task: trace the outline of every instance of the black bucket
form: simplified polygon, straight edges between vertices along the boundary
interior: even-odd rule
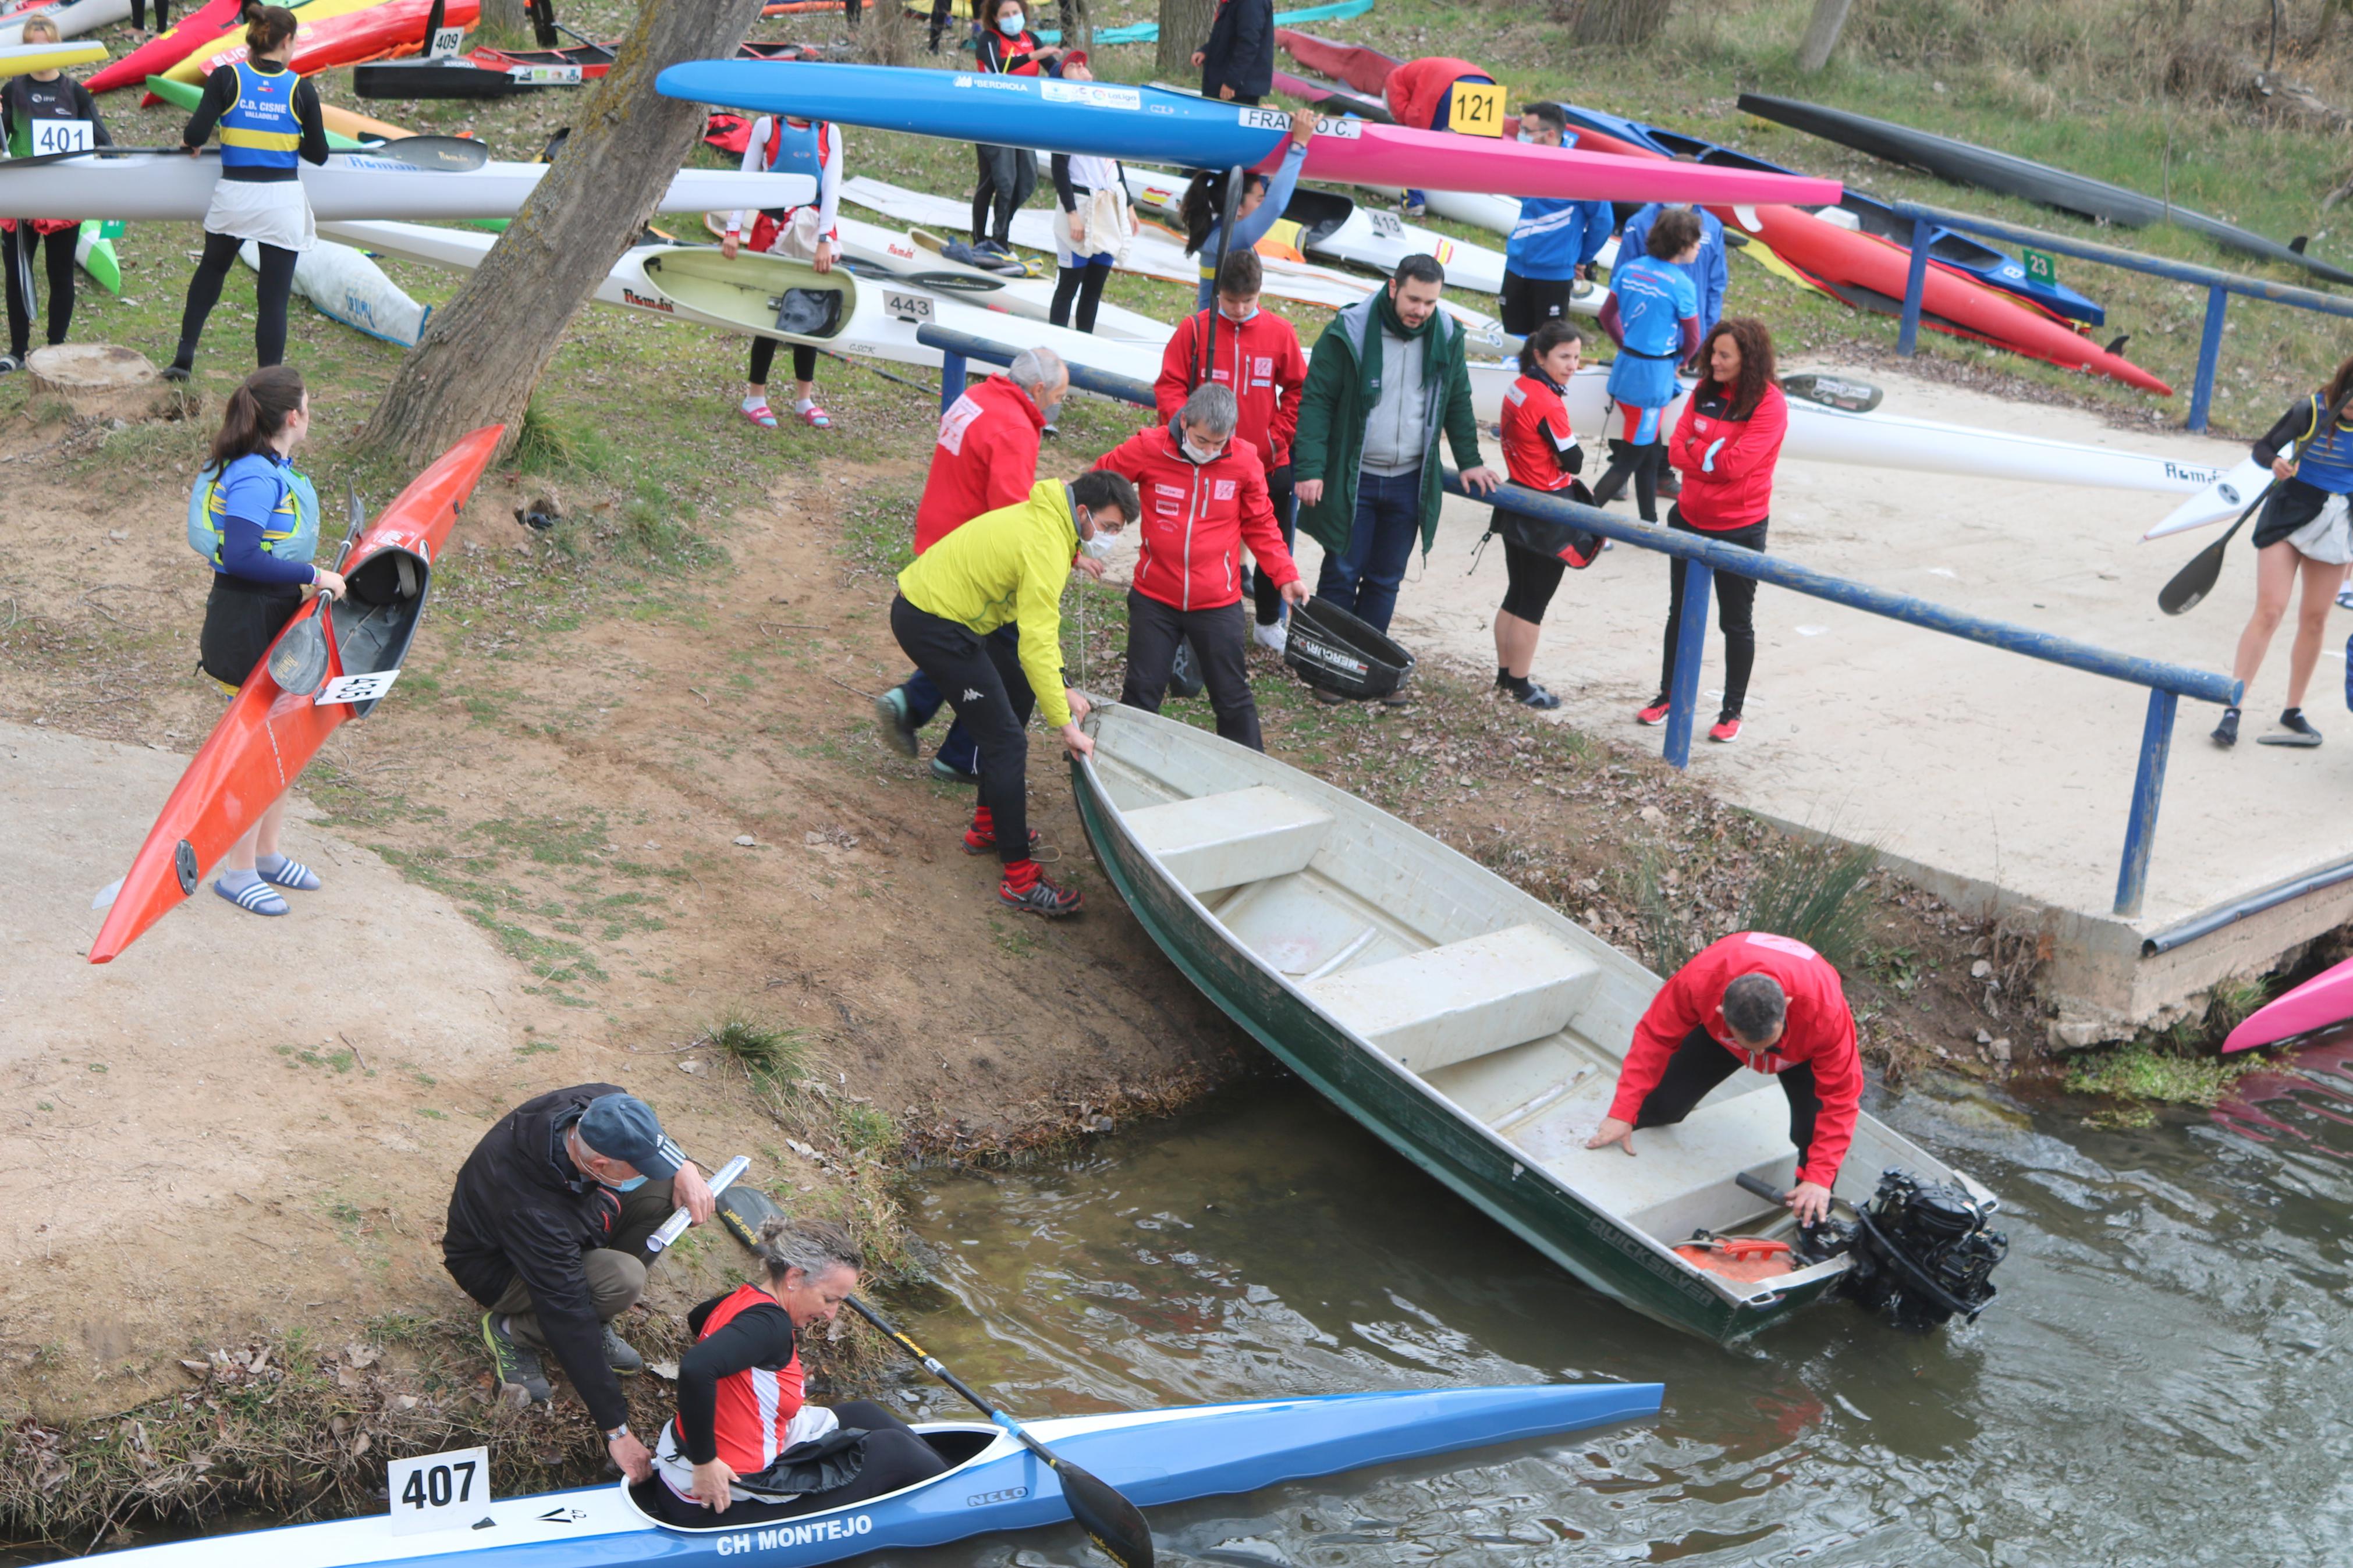
[[[1413,654],[1351,613],[1318,597],[1292,609],[1284,652],[1285,662],[1310,686],[1355,700],[1374,700],[1388,696],[1402,683],[1415,663]]]

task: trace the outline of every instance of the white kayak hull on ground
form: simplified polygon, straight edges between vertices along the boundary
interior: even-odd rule
[[[419,305],[362,251],[333,240],[322,239],[298,256],[293,279],[293,289],[323,314],[366,335],[407,348],[417,345],[431,308]],[[248,241],[240,248],[240,258],[248,267],[259,270],[258,247]]]
[[[58,26],[61,39],[70,40],[131,18],[132,0],[72,0],[69,3],[37,14],[45,16]],[[23,27],[28,16],[0,23],[0,47],[21,46]]]
[[[45,165],[10,170],[0,163],[0,205],[10,216],[198,222],[205,217],[221,168],[217,159],[166,154],[135,154],[118,157],[73,158]],[[513,217],[552,165],[493,161],[471,171],[425,171],[364,153],[337,153],[322,166],[304,165],[300,173],[314,215],[321,221],[382,219],[465,219]],[[815,184],[805,175],[683,169],[673,179],[655,211],[683,212],[795,205],[813,199]]]
[[[2250,458],[2220,475],[2145,534],[2143,540],[2152,540],[2234,518],[2269,490],[2274,478],[2272,469]]]
[[[1966,477],[2176,494],[2200,490],[2216,477],[2212,467],[2149,454],[1904,417],[1881,409],[1857,414],[1791,396],[1788,400],[1788,424],[1781,456],[1787,458]],[[1591,450],[1606,426],[1608,366],[1591,366],[1573,376],[1564,401],[1573,427]],[[1474,361],[1471,367],[1475,410],[1483,423],[1499,420],[1504,394],[1518,374],[1515,365]],[[1682,397],[1666,414],[1663,427],[1671,430],[1683,405]]]
[[[1518,222],[1521,204],[1517,198],[1476,194],[1430,190],[1425,193],[1427,211],[1431,215],[1492,232],[1508,237]]]

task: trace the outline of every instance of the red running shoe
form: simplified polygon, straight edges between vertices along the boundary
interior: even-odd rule
[[[1654,726],[1663,723],[1670,715],[1671,704],[1668,695],[1662,694],[1637,712],[1637,723],[1646,726]]]
[[[1709,740],[1721,743],[1732,743],[1737,740],[1741,729],[1742,720],[1736,716],[1720,718],[1709,731]]]

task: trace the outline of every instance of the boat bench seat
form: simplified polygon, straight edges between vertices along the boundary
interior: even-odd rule
[[[1698,1227],[1718,1228],[1744,1222],[1767,1205],[1736,1187],[1735,1178],[1745,1172],[1780,1186],[1793,1179],[1797,1152],[1790,1142],[1788,1102],[1778,1084],[1761,1082],[1739,1091],[1706,1100],[1679,1124],[1644,1129],[1634,1133],[1635,1158],[1614,1146],[1595,1150],[1582,1148],[1582,1135],[1592,1124],[1589,1110],[1575,1129],[1577,1136],[1551,1143],[1542,1158],[1550,1173],[1595,1204],[1663,1243],[1684,1241]]]
[[[1304,994],[1376,1047],[1416,1072],[1426,1072],[1549,1036],[1567,1026],[1599,981],[1599,964],[1550,933],[1532,924],[1523,924],[1308,982]]]
[[[1329,812],[1263,785],[1137,808],[1124,813],[1124,821],[1140,844],[1159,860],[1175,880],[1195,896],[1304,870],[1334,825]]]

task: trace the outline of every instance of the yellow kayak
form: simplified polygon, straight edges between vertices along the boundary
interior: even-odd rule
[[[109,57],[104,44],[95,41],[72,41],[61,43],[22,44],[0,47],[0,78],[50,69],[59,69],[102,61]]]
[[[162,74],[169,79],[200,83],[218,66],[245,58],[247,52],[241,27],[204,42]],[[383,0],[307,0],[292,8],[298,23],[297,44],[317,22],[373,7]]]

